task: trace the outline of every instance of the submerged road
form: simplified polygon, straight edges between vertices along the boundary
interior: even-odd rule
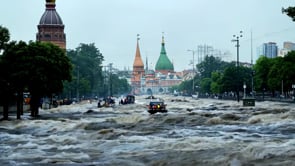
[[[255,107],[242,107],[242,102],[207,99],[194,100],[190,98],[167,96],[161,96],[167,104],[168,113],[158,113],[151,116],[146,110],[146,105],[149,100],[145,99],[146,95],[136,98],[135,104],[117,106],[113,108],[97,108],[95,103],[84,103],[60,107],[48,110],[40,110],[40,118],[32,119],[27,112],[22,120],[0,121],[0,165],[102,165],[130,165],[134,166],[153,165],[207,165],[228,165],[232,166],[253,165],[265,166],[274,165],[293,166],[295,162],[295,104],[272,102],[257,102]]]

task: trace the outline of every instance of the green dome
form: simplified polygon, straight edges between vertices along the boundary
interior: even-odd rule
[[[155,69],[156,71],[160,71],[164,70],[169,71],[174,71],[174,67],[172,63],[169,59],[166,53],[164,39],[164,38],[163,36],[162,43],[162,44],[160,56],[156,64]]]

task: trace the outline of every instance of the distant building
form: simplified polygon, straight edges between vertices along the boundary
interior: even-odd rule
[[[56,7],[55,0],[46,0],[46,9],[40,20],[38,27],[38,32],[36,35],[36,39],[37,41],[46,42],[50,42],[60,47],[61,48],[66,49],[66,36],[64,32],[64,27],[65,27],[59,14],[56,12],[55,5]]]
[[[263,46],[259,47],[258,51],[258,55],[259,57],[261,56],[265,56],[269,58],[274,58],[278,56],[278,47],[276,43],[274,42],[268,42],[270,43],[265,43],[261,45]]]
[[[286,49],[282,48],[284,49],[280,49],[278,56],[281,57],[285,57],[291,50]]]
[[[283,57],[289,53],[291,51],[295,51],[295,43],[289,42],[284,42],[283,44],[283,48],[279,51],[279,55],[277,56]]]
[[[169,93],[169,88],[170,88],[181,83],[182,81],[182,73],[178,73],[174,71],[174,66],[172,63],[169,59],[167,55],[165,47],[164,36],[162,36],[161,50],[160,55],[157,62],[154,70],[149,69],[147,65],[145,71],[144,69],[144,65],[141,58],[139,49],[138,40],[137,41],[136,51],[135,58],[133,66],[133,72],[131,80],[132,92],[134,94],[150,94]],[[147,62],[146,65],[148,64]]]
[[[283,48],[289,50],[295,50],[295,43],[291,42],[284,42],[283,44]]]

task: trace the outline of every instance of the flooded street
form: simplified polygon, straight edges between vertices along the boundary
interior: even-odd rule
[[[195,100],[188,97],[161,96],[167,105],[168,112],[151,115],[146,111],[146,105],[149,101],[144,95],[136,98],[135,104],[129,105],[117,105],[113,108],[97,108],[97,102],[63,106],[48,110],[40,110],[40,118],[32,119],[27,112],[21,120],[15,120],[13,115],[10,121],[0,121],[0,165],[104,165],[108,166],[121,165],[141,166],[146,165],[162,166],[179,165],[203,165],[210,166],[221,165],[240,166],[245,165],[250,166],[254,165],[265,166],[290,166],[295,165],[295,104],[271,102],[256,102],[256,107],[242,107],[242,102],[207,99],[201,99]]]

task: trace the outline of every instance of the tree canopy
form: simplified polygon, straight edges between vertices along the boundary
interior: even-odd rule
[[[198,72],[194,78],[196,87],[196,90],[202,94],[221,94],[225,92],[235,92],[243,90],[243,86],[245,83],[248,87],[252,87],[251,86],[252,69],[250,67],[240,66],[238,70],[234,62],[227,62],[223,61],[218,57],[210,56],[206,56],[203,62],[197,65]],[[178,91],[183,91],[190,92],[192,88],[192,80],[188,80],[181,83],[178,87]],[[249,90],[252,88],[248,88]]]
[[[3,27],[0,25],[0,52],[1,54],[1,50],[4,49],[5,44],[10,40],[10,36],[9,31],[7,28]]]
[[[69,98],[93,97],[98,96],[104,97],[108,95],[117,94],[121,94],[126,93],[130,91],[130,87],[126,79],[123,78],[119,78],[110,65],[103,65],[104,58],[100,50],[96,47],[94,43],[87,44],[81,43],[76,49],[67,51],[67,54],[71,61],[74,67],[73,74],[72,72],[73,77],[73,81],[65,83],[65,89],[63,95]]]
[[[293,21],[295,21],[295,7],[289,7],[285,9],[283,7],[282,12],[287,14],[288,16],[292,18]]]
[[[9,84],[11,92],[22,92],[26,91],[30,92],[31,96],[31,100],[30,104],[31,106],[32,116],[37,116],[41,98],[43,97],[62,92],[63,88],[63,81],[71,81],[71,74],[72,66],[70,62],[68,57],[65,55],[65,51],[61,49],[57,46],[50,43],[31,42],[27,45],[26,43],[22,42],[17,43],[15,42],[10,42],[7,46],[1,58],[1,68],[4,72],[1,73],[1,77],[7,80],[7,85]]]
[[[41,97],[50,96],[56,93],[60,93],[63,89],[63,82],[71,80],[72,65],[69,59],[65,54],[65,51],[52,43],[34,42],[26,43],[21,41],[19,42],[12,41],[8,43],[6,39],[9,39],[9,32],[5,30],[6,33],[0,33],[0,39],[4,49],[3,54],[0,58],[0,92],[2,104],[5,106],[4,117],[6,120],[8,117],[8,109],[7,107],[11,98],[8,96],[14,96],[15,93],[18,97],[18,103],[22,102],[23,92],[26,91],[30,92],[31,96],[30,108],[32,116],[37,116]],[[4,31],[0,26],[0,32]]]
[[[104,58],[101,52],[96,47],[94,43],[89,44],[85,44],[81,43],[75,50],[68,50],[67,52],[67,56],[69,57],[74,68],[73,72],[71,73],[73,77],[73,81],[65,84],[64,96],[66,96],[70,98],[76,97],[77,93],[78,94],[89,96],[93,96],[98,93],[103,82],[102,69],[102,63],[104,59]]]
[[[219,57],[209,56],[205,56],[204,60],[199,64],[197,64],[197,68],[200,73],[201,77],[204,78],[211,78],[211,76],[212,72],[219,71],[223,71],[225,68],[227,64],[226,62],[222,61]]]

